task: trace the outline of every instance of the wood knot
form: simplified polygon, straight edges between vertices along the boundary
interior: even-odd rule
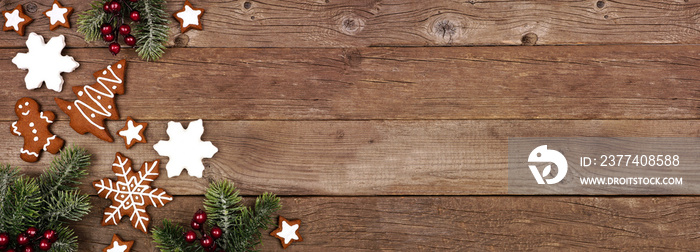
[[[456,22],[449,19],[442,19],[435,21],[432,27],[432,34],[440,40],[450,43],[458,36],[460,32],[459,28],[460,24]]]
[[[524,45],[531,46],[536,44],[538,37],[536,34],[532,33],[528,33],[524,35],[521,40],[523,46]]]
[[[602,1],[597,1],[596,3],[596,7],[599,8],[604,8],[605,6],[605,2],[601,0]]]
[[[27,12],[32,13],[36,12],[38,8],[36,4],[32,2],[31,2],[24,5],[24,10],[25,8]]]
[[[252,7],[252,3],[248,1],[246,1],[245,3],[244,1],[243,7],[246,9],[250,9]]]
[[[360,50],[359,50],[355,48],[351,48],[347,49],[343,49],[342,58],[344,65],[353,68],[357,67],[361,64],[362,60],[362,56]]]
[[[185,34],[181,34],[177,36],[176,36],[174,40],[175,47],[187,47],[187,46],[189,42],[189,37]]]
[[[350,35],[354,35],[358,33],[363,30],[365,23],[364,19],[358,17],[350,16],[346,16],[342,18],[341,17],[340,26],[340,31],[345,34]]]

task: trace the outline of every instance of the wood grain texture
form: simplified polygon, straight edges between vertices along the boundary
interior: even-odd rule
[[[508,137],[574,137],[578,136],[619,137],[700,137],[697,120],[638,120],[479,120],[465,121],[440,120],[436,121],[206,121],[203,140],[211,142],[220,149],[213,159],[205,159],[204,180],[184,175],[168,179],[164,168],[167,158],[162,156],[161,176],[152,185],[164,189],[171,195],[202,195],[209,182],[218,179],[227,179],[236,183],[244,194],[256,194],[269,191],[282,195],[462,195],[507,194]],[[64,120],[53,125],[53,131],[65,139],[68,145],[82,146],[93,154],[93,164],[88,170],[90,174],[81,187],[85,193],[95,194],[90,182],[105,177],[116,178],[110,169],[115,153],[120,152],[132,159],[136,168],[143,162],[160,158],[151,146],[161,140],[167,140],[165,121],[150,121],[146,133],[148,144],[136,144],[131,150],[125,150],[121,139],[109,144],[91,135],[81,136],[74,132]],[[17,165],[30,174],[39,174],[52,159],[52,155],[43,152],[40,162],[32,164],[21,162],[18,149],[22,146],[22,137],[8,137],[0,148],[0,160]],[[108,127],[112,133],[121,128],[125,122],[109,122]],[[2,122],[0,128],[10,129],[10,122]]]
[[[547,45],[574,44],[669,43],[697,43],[700,38],[700,31],[697,26],[700,4],[694,1],[675,0],[667,1],[643,1],[631,0],[611,1],[597,0],[575,1],[494,1],[474,0],[464,1],[442,0],[425,1],[381,0],[323,0],[301,1],[274,0],[264,1],[225,0],[221,1],[197,1],[195,7],[206,9],[203,19],[204,30],[181,34],[177,28],[178,23],[171,17],[171,39],[168,46],[209,47],[353,47],[378,46],[510,45],[530,44]],[[45,35],[67,34],[70,47],[94,46],[107,47],[101,42],[86,44],[76,31],[78,14],[89,8],[89,0],[64,0],[62,4],[76,9],[70,20],[73,28],[48,32],[48,19],[40,13],[49,8],[51,0],[24,1],[18,0],[7,0],[0,3],[3,10],[9,10],[22,3],[29,16],[36,20],[27,28],[27,32],[38,32]],[[7,33],[0,33],[0,47],[23,47],[26,38]],[[170,14],[181,8],[184,1],[168,1],[166,12]]]
[[[653,251],[658,250],[691,251],[697,249],[700,226],[697,222],[700,203],[696,197],[637,197],[629,198],[607,197],[286,197],[282,199],[283,208],[278,214],[290,219],[301,219],[300,233],[305,241],[294,244],[284,251],[473,251],[573,250],[580,251],[616,251],[620,250]],[[125,239],[136,240],[134,251],[156,251],[147,235],[133,229],[126,218],[117,226],[94,228],[100,222],[103,208],[109,206],[109,201],[93,198],[94,210],[81,222],[73,224],[81,240],[81,251],[98,251],[106,246],[115,232]],[[160,224],[163,218],[169,218],[181,223],[190,220],[194,212],[201,207],[202,197],[178,197],[163,208],[148,209],[154,220],[151,226]],[[258,248],[264,251],[282,251],[279,240],[268,235],[272,229],[263,230],[263,245]]]
[[[328,49],[245,49],[229,48],[201,49],[174,49],[158,63],[138,61],[131,50],[120,55],[128,58],[125,94],[116,98],[122,119],[129,115],[142,120],[192,119],[223,120],[326,120],[403,119],[700,119],[700,57],[700,46],[568,46],[560,47],[402,48]],[[57,111],[53,98],[75,99],[70,87],[95,83],[92,73],[118,60],[103,49],[82,49],[66,50],[82,64],[76,72],[63,74],[65,81],[64,92],[56,93],[45,88],[34,91],[24,90],[23,79],[27,72],[16,68],[10,61],[18,51],[4,48],[0,53],[0,68],[4,70],[1,85],[7,88],[0,92],[0,107],[12,108],[19,97],[29,96],[40,102],[45,109]],[[2,109],[0,113],[0,120],[12,120],[16,117],[11,109]]]

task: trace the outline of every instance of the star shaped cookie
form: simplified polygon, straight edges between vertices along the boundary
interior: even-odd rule
[[[23,12],[22,4],[19,4],[15,9],[8,11],[3,11],[3,15],[6,21],[3,27],[3,31],[9,31],[13,30],[17,32],[21,36],[23,36],[25,31],[25,26],[32,22],[33,20]]]
[[[204,13],[204,9],[196,8],[193,7],[190,2],[186,0],[182,9],[177,12],[173,14],[174,18],[179,21],[181,25],[180,26],[182,34],[192,28],[202,30],[201,17]]]
[[[64,7],[56,0],[53,1],[52,8],[42,13],[49,18],[50,26],[50,30],[53,30],[60,26],[62,26],[66,28],[70,28],[69,17],[73,11],[73,7]]]
[[[302,220],[296,220],[290,221],[283,217],[279,215],[279,224],[278,228],[272,231],[270,235],[275,237],[279,239],[284,249],[285,249],[293,242],[300,242],[304,240],[299,233],[299,228]]]
[[[131,249],[133,245],[134,241],[123,241],[118,235],[114,234],[111,243],[110,241],[110,245],[102,250],[104,252],[129,252]]]
[[[118,135],[124,139],[126,148],[129,149],[137,142],[142,143],[147,143],[146,139],[144,135],[145,128],[147,127],[148,123],[138,123],[134,121],[131,117],[128,117],[126,123],[125,127],[118,131]]]

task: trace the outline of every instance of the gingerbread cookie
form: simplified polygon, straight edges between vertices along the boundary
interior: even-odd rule
[[[270,235],[275,237],[279,239],[284,249],[286,249],[293,242],[300,242],[304,240],[299,233],[299,228],[302,220],[296,220],[290,221],[283,217],[279,215],[279,224],[278,228],[272,231]]]
[[[12,134],[24,137],[24,145],[20,150],[20,157],[27,162],[34,162],[38,161],[41,150],[56,154],[64,146],[64,140],[53,134],[48,128],[53,122],[55,115],[52,111],[41,112],[39,104],[34,99],[24,97],[18,100],[15,106],[15,112],[19,120],[12,123],[11,128]]]
[[[127,252],[131,251],[134,241],[124,241],[116,234],[114,234],[111,241],[109,246],[103,249],[103,252]]]
[[[48,10],[43,13],[45,16],[49,18],[50,24],[50,30],[53,30],[60,26],[62,26],[66,28],[70,28],[69,17],[73,11],[73,7],[64,7],[56,0],[53,1],[52,8]]]
[[[137,173],[133,171],[131,160],[120,153],[116,153],[115,161],[113,162],[112,169],[118,178],[116,182],[108,178],[98,180],[93,182],[93,186],[98,192],[98,196],[112,201],[112,205],[105,209],[102,222],[102,226],[113,225],[117,225],[122,216],[129,216],[133,227],[146,233],[150,218],[145,208],[150,205],[157,207],[161,207],[173,200],[172,196],[167,194],[163,189],[155,188],[151,188],[150,183],[158,178],[160,161],[156,160],[152,162],[145,162]]]
[[[193,7],[190,2],[186,0],[182,9],[177,12],[173,14],[174,18],[180,22],[180,27],[182,34],[190,29],[195,29],[202,30],[201,17],[204,13],[204,9],[196,8]]]
[[[32,22],[33,20],[23,12],[22,4],[18,4],[16,8],[10,11],[3,11],[3,16],[5,17],[6,21],[3,27],[3,31],[10,31],[14,30],[21,36],[23,36],[25,31],[25,26]]]
[[[104,126],[104,119],[119,120],[119,116],[114,99],[117,94],[123,94],[125,90],[124,83],[124,77],[126,65],[125,59],[120,61],[101,70],[94,73],[97,82],[91,85],[79,86],[74,86],[73,91],[79,99],[71,102],[59,98],[55,98],[56,103],[70,118],[70,126],[77,132],[81,134],[90,133],[107,142],[113,142],[113,138]]]
[[[137,142],[142,143],[146,143],[147,141],[144,135],[145,128],[147,127],[148,123],[136,123],[131,117],[127,117],[127,119],[125,127],[118,131],[117,134],[124,139],[125,145],[128,150]]]

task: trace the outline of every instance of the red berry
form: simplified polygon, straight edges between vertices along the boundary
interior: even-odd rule
[[[114,34],[107,34],[103,35],[103,37],[104,41],[109,42],[111,42],[115,40],[115,38]]]
[[[103,6],[103,8],[104,12],[109,13],[111,13],[112,12],[110,4],[110,2],[106,2]]]
[[[132,35],[128,35],[124,37],[124,41],[127,45],[132,46],[132,47],[136,45],[136,38]]]
[[[40,249],[45,251],[50,249],[51,247],[51,242],[49,241],[50,240],[45,238],[40,241],[39,246]]]
[[[121,47],[118,43],[114,42],[112,42],[109,46],[109,51],[114,55],[118,54],[120,51]]]
[[[129,16],[132,21],[138,22],[140,19],[140,13],[137,11],[135,10],[131,12]]]
[[[7,252],[16,252],[16,250],[11,248],[10,248],[5,251]]]
[[[112,33],[113,29],[113,27],[109,24],[103,24],[100,29],[100,30],[103,35],[110,34]]]
[[[212,237],[208,236],[205,235],[200,241],[200,243],[203,247],[207,248],[211,247],[214,243],[214,241]]]
[[[191,243],[195,241],[197,237],[195,232],[191,230],[185,233],[185,240],[189,243]]]
[[[122,35],[126,35],[130,34],[131,30],[130,26],[126,24],[122,24],[119,28],[119,33]]]
[[[206,213],[200,209],[195,214],[193,218],[194,221],[200,224],[204,223],[206,221],[207,217]]]
[[[24,235],[23,233],[18,235],[17,240],[18,244],[23,245],[25,245],[29,243],[29,238],[25,233]]]
[[[30,246],[25,246],[23,249],[24,252],[32,252],[35,250]]]
[[[52,230],[48,230],[46,231],[45,231],[43,236],[46,240],[47,239],[52,242],[55,242],[58,238],[56,234],[56,231]]]
[[[201,228],[201,224],[198,223],[193,220],[191,222],[191,227],[196,230],[200,230]]]
[[[7,233],[0,233],[0,246],[5,246],[9,243],[9,239],[10,239]]]
[[[28,237],[32,238],[36,235],[38,231],[37,228],[33,227],[29,227],[25,232],[28,236]]]
[[[109,7],[111,11],[111,12],[116,13],[121,11],[121,5],[118,1],[114,0],[109,3]]]
[[[222,229],[218,227],[213,227],[211,230],[211,236],[215,239],[217,239],[221,237],[222,235]]]
[[[209,252],[213,252],[217,250],[217,246],[216,242],[212,242],[214,243],[206,250]]]

